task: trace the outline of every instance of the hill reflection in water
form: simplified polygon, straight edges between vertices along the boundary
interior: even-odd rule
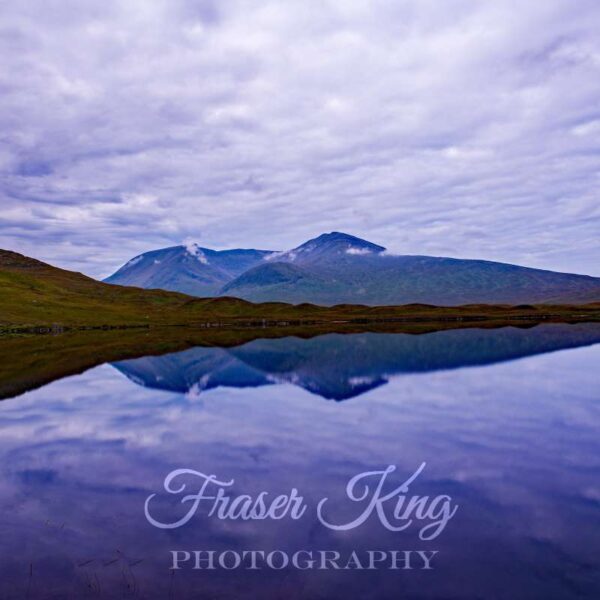
[[[248,331],[190,333],[179,329],[161,345],[152,332],[117,332],[25,338],[5,349],[0,369],[17,382],[19,369],[39,387],[0,402],[0,556],[0,599],[135,598],[149,600],[213,598],[241,600],[327,598],[393,599],[492,598],[595,599],[599,597],[600,515],[599,506],[600,324],[544,325],[528,328],[471,329],[419,334],[351,334],[252,340]],[[364,508],[364,503],[347,502],[346,485],[353,476],[394,465],[397,469],[383,492],[395,489],[423,462],[426,467],[409,491],[421,497],[449,496],[460,508],[440,537],[422,541],[414,528],[390,532],[374,515],[355,529],[339,532],[324,527],[317,517],[318,503],[327,497],[327,518],[346,523]],[[269,499],[296,487],[309,507],[303,519],[223,520],[210,515],[205,504],[186,526],[172,530],[157,529],[148,523],[144,510],[146,499],[156,493],[155,516],[167,522],[187,513],[180,494],[167,494],[163,488],[166,474],[184,467],[234,481],[232,495],[269,493]],[[215,552],[331,550],[347,558],[351,552],[415,550],[439,551],[433,570],[337,570],[261,569],[171,570],[171,550],[215,550]],[[106,355],[122,361],[124,356],[145,358],[116,363],[138,386],[104,361]],[[319,395],[342,400],[380,385],[351,402],[325,402]],[[185,493],[200,489],[191,480]],[[92,352],[95,366],[84,369]]]
[[[111,364],[131,380],[145,387],[194,395],[202,391],[219,387],[245,388],[284,383],[291,383],[324,398],[340,401],[352,398],[385,384],[392,376],[486,365],[569,348],[584,346],[600,342],[600,323],[574,325],[562,324],[539,325],[533,328],[466,329],[441,331],[419,335],[378,333],[328,334],[308,339],[293,337],[254,340],[232,348],[198,347],[179,352],[116,362]]]

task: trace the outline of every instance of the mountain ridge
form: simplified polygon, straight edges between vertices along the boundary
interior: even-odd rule
[[[194,245],[180,246],[148,252],[135,258],[105,280],[109,283],[154,287],[187,293],[197,296],[232,296],[255,302],[285,302],[295,304],[305,302],[328,306],[344,303],[375,306],[419,303],[443,306],[457,306],[467,304],[505,304],[571,303],[582,304],[600,300],[600,278],[533,268],[487,260],[429,256],[390,254],[385,247],[343,232],[334,231],[317,236],[292,249],[283,252],[251,249],[216,251]],[[151,264],[161,252],[166,254],[167,261]],[[178,257],[172,261],[168,254],[177,248]],[[228,255],[232,257],[226,266],[225,259]]]

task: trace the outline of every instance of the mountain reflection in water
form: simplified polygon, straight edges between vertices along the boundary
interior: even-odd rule
[[[94,334],[95,346],[84,336],[39,338],[51,351],[4,352],[17,379],[20,363],[29,376],[37,367],[36,389],[0,401],[0,599],[5,600],[81,600],[86,598],[263,600],[441,598],[511,600],[518,599],[571,600],[600,598],[600,460],[600,324],[546,324],[530,328],[469,329],[418,334],[330,334],[307,339],[292,337],[229,343],[228,347],[198,347],[212,341],[201,336],[163,347],[172,353],[115,363],[128,378],[100,359],[81,374],[66,377],[71,359],[114,346],[111,356],[141,356],[156,344],[144,346],[141,332]],[[446,494],[460,508],[441,535],[432,541],[421,540],[413,526],[404,531],[388,531],[374,514],[357,528],[339,532],[324,527],[317,518],[318,502],[327,497],[326,516],[330,522],[347,523],[363,510],[364,502],[349,502],[345,492],[348,481],[357,474],[396,466],[384,493],[395,489],[424,462],[427,466],[410,487],[410,494],[431,498]],[[336,570],[262,569],[170,570],[172,550],[213,550],[217,552],[327,550],[348,558],[351,552],[418,550],[437,551],[433,570]],[[153,516],[169,523],[188,512],[181,495],[199,491],[194,478],[180,495],[164,491],[166,474],[183,467],[233,480],[231,496],[268,494],[270,499],[296,488],[309,506],[302,519],[224,520],[209,515],[205,503],[184,527],[167,531],[150,526],[143,511],[151,494]],[[342,399],[364,394],[354,402],[325,402],[319,397]],[[59,363],[57,371],[43,371],[53,361]]]
[[[390,377],[402,374],[427,372],[490,364],[600,342],[600,323],[579,325],[557,324],[542,325],[532,328],[469,329],[440,331],[421,335],[376,333],[328,334],[308,339],[293,337],[274,339],[258,339],[233,348],[199,347],[179,352],[111,363],[132,381],[145,387],[195,395],[202,391],[222,387],[245,388],[281,383],[291,383],[324,398],[340,401],[355,397],[387,383]]]

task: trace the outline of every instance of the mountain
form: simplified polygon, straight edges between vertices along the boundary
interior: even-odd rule
[[[537,322],[550,319],[562,321],[599,319],[600,303],[581,306],[538,306],[474,305],[450,308],[420,305],[372,307],[361,305],[345,305],[326,307],[306,303],[295,305],[280,303],[252,303],[235,297],[198,298],[175,292],[128,287],[99,282],[82,274],[60,269],[14,252],[0,249],[0,333],[22,329],[73,328],[182,326],[206,331],[208,327],[264,327],[280,325],[340,327],[368,323],[378,326],[393,327],[392,322],[419,324],[437,322],[439,326],[462,326],[468,322],[479,323],[483,320],[498,322],[522,321]]]
[[[548,271],[489,261],[413,255],[391,255],[384,247],[342,232],[331,232],[314,238],[291,250],[280,252],[251,250],[213,251],[205,248],[180,246],[146,253],[135,258],[106,280],[107,282],[175,290],[199,296],[211,295],[232,296],[254,302],[312,303],[327,306],[339,304],[398,305],[417,303],[447,306],[470,304],[583,304],[600,300],[600,278]]]
[[[233,347],[198,347],[179,352],[114,362],[113,366],[138,385],[195,396],[206,390],[221,387],[243,388],[285,383],[293,384],[324,398],[339,401],[355,397],[387,383],[390,378],[402,374],[421,373],[472,366],[480,366],[565,349],[600,343],[600,323],[574,325],[558,324],[544,324],[531,329],[508,327],[497,329],[467,329],[433,332],[420,335],[379,333],[329,334],[307,339],[288,337],[277,339],[258,339]]]
[[[270,255],[265,261],[237,277],[222,288],[221,293],[253,301],[310,302],[323,305],[346,303],[381,305],[420,303],[450,306],[473,303],[585,303],[600,299],[600,278],[560,273],[489,261],[388,254],[383,247],[339,232],[333,232],[318,237],[286,253]]]
[[[146,288],[153,288],[176,291],[196,296],[217,296],[225,284],[274,253],[269,251],[239,249],[219,251],[199,247],[196,243],[152,251],[136,256],[104,281],[108,283]]]

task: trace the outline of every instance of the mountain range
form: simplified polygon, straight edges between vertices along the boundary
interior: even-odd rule
[[[196,297],[172,291],[109,284],[97,281],[80,273],[64,270],[12,251],[0,249],[0,334],[5,331],[46,329],[50,327],[55,330],[85,328],[186,326],[191,328],[224,327],[271,327],[280,325],[332,327],[365,326],[379,327],[387,323],[388,329],[401,323],[411,323],[415,326],[425,323],[465,326],[483,321],[498,323],[560,321],[564,322],[598,320],[600,312],[600,303],[531,305],[477,304],[450,307],[415,304],[396,306],[367,306],[359,304],[341,304],[333,306],[321,306],[309,303],[289,304],[278,302],[253,303],[236,297]]]
[[[384,247],[345,233],[332,232],[318,236],[291,250],[279,251],[244,249],[217,251],[191,244],[150,251],[134,258],[104,281],[113,284],[177,291],[196,296],[231,296],[255,302],[311,303],[328,306],[338,304],[393,305],[419,303],[449,306],[477,303],[531,304],[550,303],[561,304],[568,303],[581,304],[600,300],[600,278],[537,269],[490,261],[414,255],[397,255],[389,253]]]

